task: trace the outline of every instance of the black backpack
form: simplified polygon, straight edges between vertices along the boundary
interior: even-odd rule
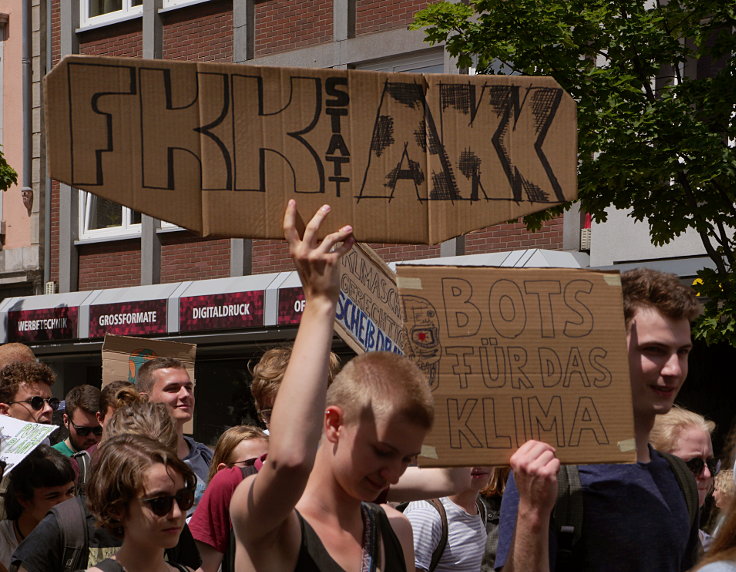
[[[552,516],[552,528],[557,538],[557,551],[556,570],[562,572],[575,569],[575,549],[582,535],[583,521],[583,491],[579,476],[578,466],[574,465],[563,465],[558,474],[558,497]],[[683,460],[671,454],[657,451],[661,455],[668,461],[685,498],[690,524],[690,529],[697,525],[699,516],[699,502],[697,486],[692,474]]]

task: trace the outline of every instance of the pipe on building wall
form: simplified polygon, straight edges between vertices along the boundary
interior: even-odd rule
[[[48,174],[47,170],[45,170],[46,175],[44,185],[44,216],[43,269],[43,280],[44,284],[48,283],[51,279],[51,180]],[[46,42],[45,46],[46,60],[44,75],[50,71],[53,65],[52,42],[52,0],[46,0]]]
[[[32,130],[32,25],[31,0],[23,0],[22,7],[22,84],[23,106],[23,159],[22,188],[23,202],[27,209],[30,217],[33,202],[32,173],[32,155],[33,151]]]

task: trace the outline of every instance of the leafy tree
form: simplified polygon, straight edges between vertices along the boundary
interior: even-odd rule
[[[12,185],[17,183],[17,173],[7,162],[2,152],[0,150],[0,190],[5,191]]]
[[[736,278],[731,270],[735,268],[736,188],[736,65],[732,56],[736,50],[736,4],[731,0],[470,0],[465,3],[438,2],[418,13],[412,28],[423,28],[430,43],[443,42],[462,68],[474,65],[487,74],[551,75],[578,102],[579,152],[579,197],[582,207],[597,221],[605,221],[607,206],[628,209],[637,221],[648,221],[652,243],[662,246],[688,229],[696,230],[715,269],[701,270],[699,292],[708,299],[705,314],[696,327],[696,336],[711,342],[726,341],[736,346]],[[526,218],[531,229],[544,219],[559,214],[559,209]]]

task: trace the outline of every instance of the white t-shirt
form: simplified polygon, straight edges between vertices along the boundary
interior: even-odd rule
[[[447,513],[448,527],[448,538],[446,547],[435,570],[437,572],[477,572],[480,568],[485,549],[487,537],[485,525],[479,514],[470,515],[448,498],[444,497],[440,499]],[[429,569],[433,552],[440,542],[442,531],[441,517],[436,508],[426,501],[410,502],[404,511],[412,526],[414,535],[415,567],[425,570]]]
[[[13,521],[9,520],[2,520],[0,523],[0,564],[4,565],[6,569],[9,569],[11,564],[11,557],[18,545],[18,542],[13,527]]]

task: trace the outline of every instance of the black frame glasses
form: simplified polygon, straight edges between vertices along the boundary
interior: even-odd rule
[[[195,497],[195,490],[186,488],[180,490],[174,495],[166,495],[149,498],[144,498],[140,501],[145,504],[156,516],[163,517],[169,514],[173,507],[174,500],[181,511],[185,513],[193,506]]]
[[[48,404],[54,412],[59,408],[60,401],[57,397],[44,398],[40,396],[35,396],[26,400],[18,401],[14,401],[7,404],[9,405],[22,403],[29,404],[33,410],[38,411],[42,410],[44,406],[44,402],[48,403]]]
[[[689,469],[696,477],[702,474],[704,467],[707,466],[712,477],[715,476],[718,472],[720,468],[720,461],[713,457],[708,458],[704,460],[700,457],[695,457],[685,462]]]
[[[272,412],[272,408],[266,408],[259,411],[259,415],[264,423],[269,424],[271,419]]]
[[[82,437],[87,437],[92,433],[96,436],[101,436],[103,432],[103,428],[100,424],[94,427],[84,426],[78,426],[70,421],[70,425],[74,427],[75,432]]]
[[[240,461],[233,462],[230,466],[238,466],[245,467],[254,466],[259,457],[253,457],[255,458],[251,458]]]

